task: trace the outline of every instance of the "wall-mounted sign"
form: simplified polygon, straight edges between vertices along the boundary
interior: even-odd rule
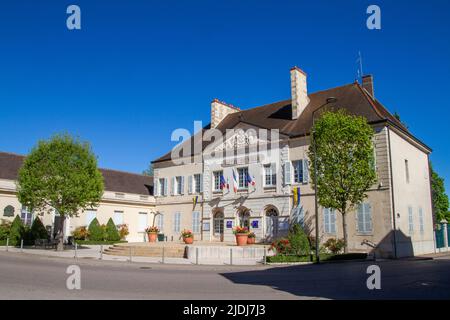
[[[234,221],[230,220],[226,222],[226,227],[228,228],[232,228],[233,226],[233,222]]]
[[[4,213],[2,214],[6,217],[13,217],[14,215],[15,210],[13,206],[9,205],[4,208]]]
[[[203,231],[210,231],[210,222],[204,222],[203,225]]]
[[[253,220],[251,223],[251,227],[256,229],[259,228],[259,220]]]
[[[284,230],[282,231],[289,230],[289,222],[287,221],[280,221],[279,224],[279,230]]]

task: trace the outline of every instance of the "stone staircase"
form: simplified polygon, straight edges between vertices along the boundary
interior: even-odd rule
[[[136,245],[116,244],[104,250],[104,254],[118,256],[129,256],[131,251],[131,256],[150,257],[162,257],[164,249],[164,256],[172,258],[187,258],[186,246],[182,245],[161,245],[157,244],[151,245]]]

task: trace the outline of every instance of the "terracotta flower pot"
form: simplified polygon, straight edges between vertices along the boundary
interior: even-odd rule
[[[183,238],[184,243],[187,244],[192,244],[194,240],[194,238],[192,237],[187,237]]]
[[[250,236],[247,240],[247,244],[255,244],[255,242],[256,238],[254,237],[250,238]]]
[[[148,233],[148,241],[151,242],[156,242],[157,238],[157,233]]]
[[[235,234],[236,240],[237,245],[240,246],[245,246],[247,245],[248,235],[249,234],[240,233],[242,234],[239,233]]]

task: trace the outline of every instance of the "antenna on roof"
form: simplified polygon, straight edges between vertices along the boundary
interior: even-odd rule
[[[362,78],[364,74],[363,72],[363,68],[361,52],[359,50],[358,53],[358,59],[356,61],[357,65],[358,63],[357,70],[357,77],[356,81],[360,81],[361,85],[362,83]]]

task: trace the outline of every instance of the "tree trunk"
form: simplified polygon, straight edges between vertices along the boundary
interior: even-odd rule
[[[343,230],[344,242],[344,252],[345,254],[348,253],[348,240],[347,227],[346,216],[346,212],[344,211],[342,211]]]
[[[66,218],[65,215],[59,215],[61,216],[60,223],[60,231],[58,235],[57,234],[58,238],[59,241],[57,245],[57,251],[63,251],[64,249],[64,245],[65,227],[65,222]]]

